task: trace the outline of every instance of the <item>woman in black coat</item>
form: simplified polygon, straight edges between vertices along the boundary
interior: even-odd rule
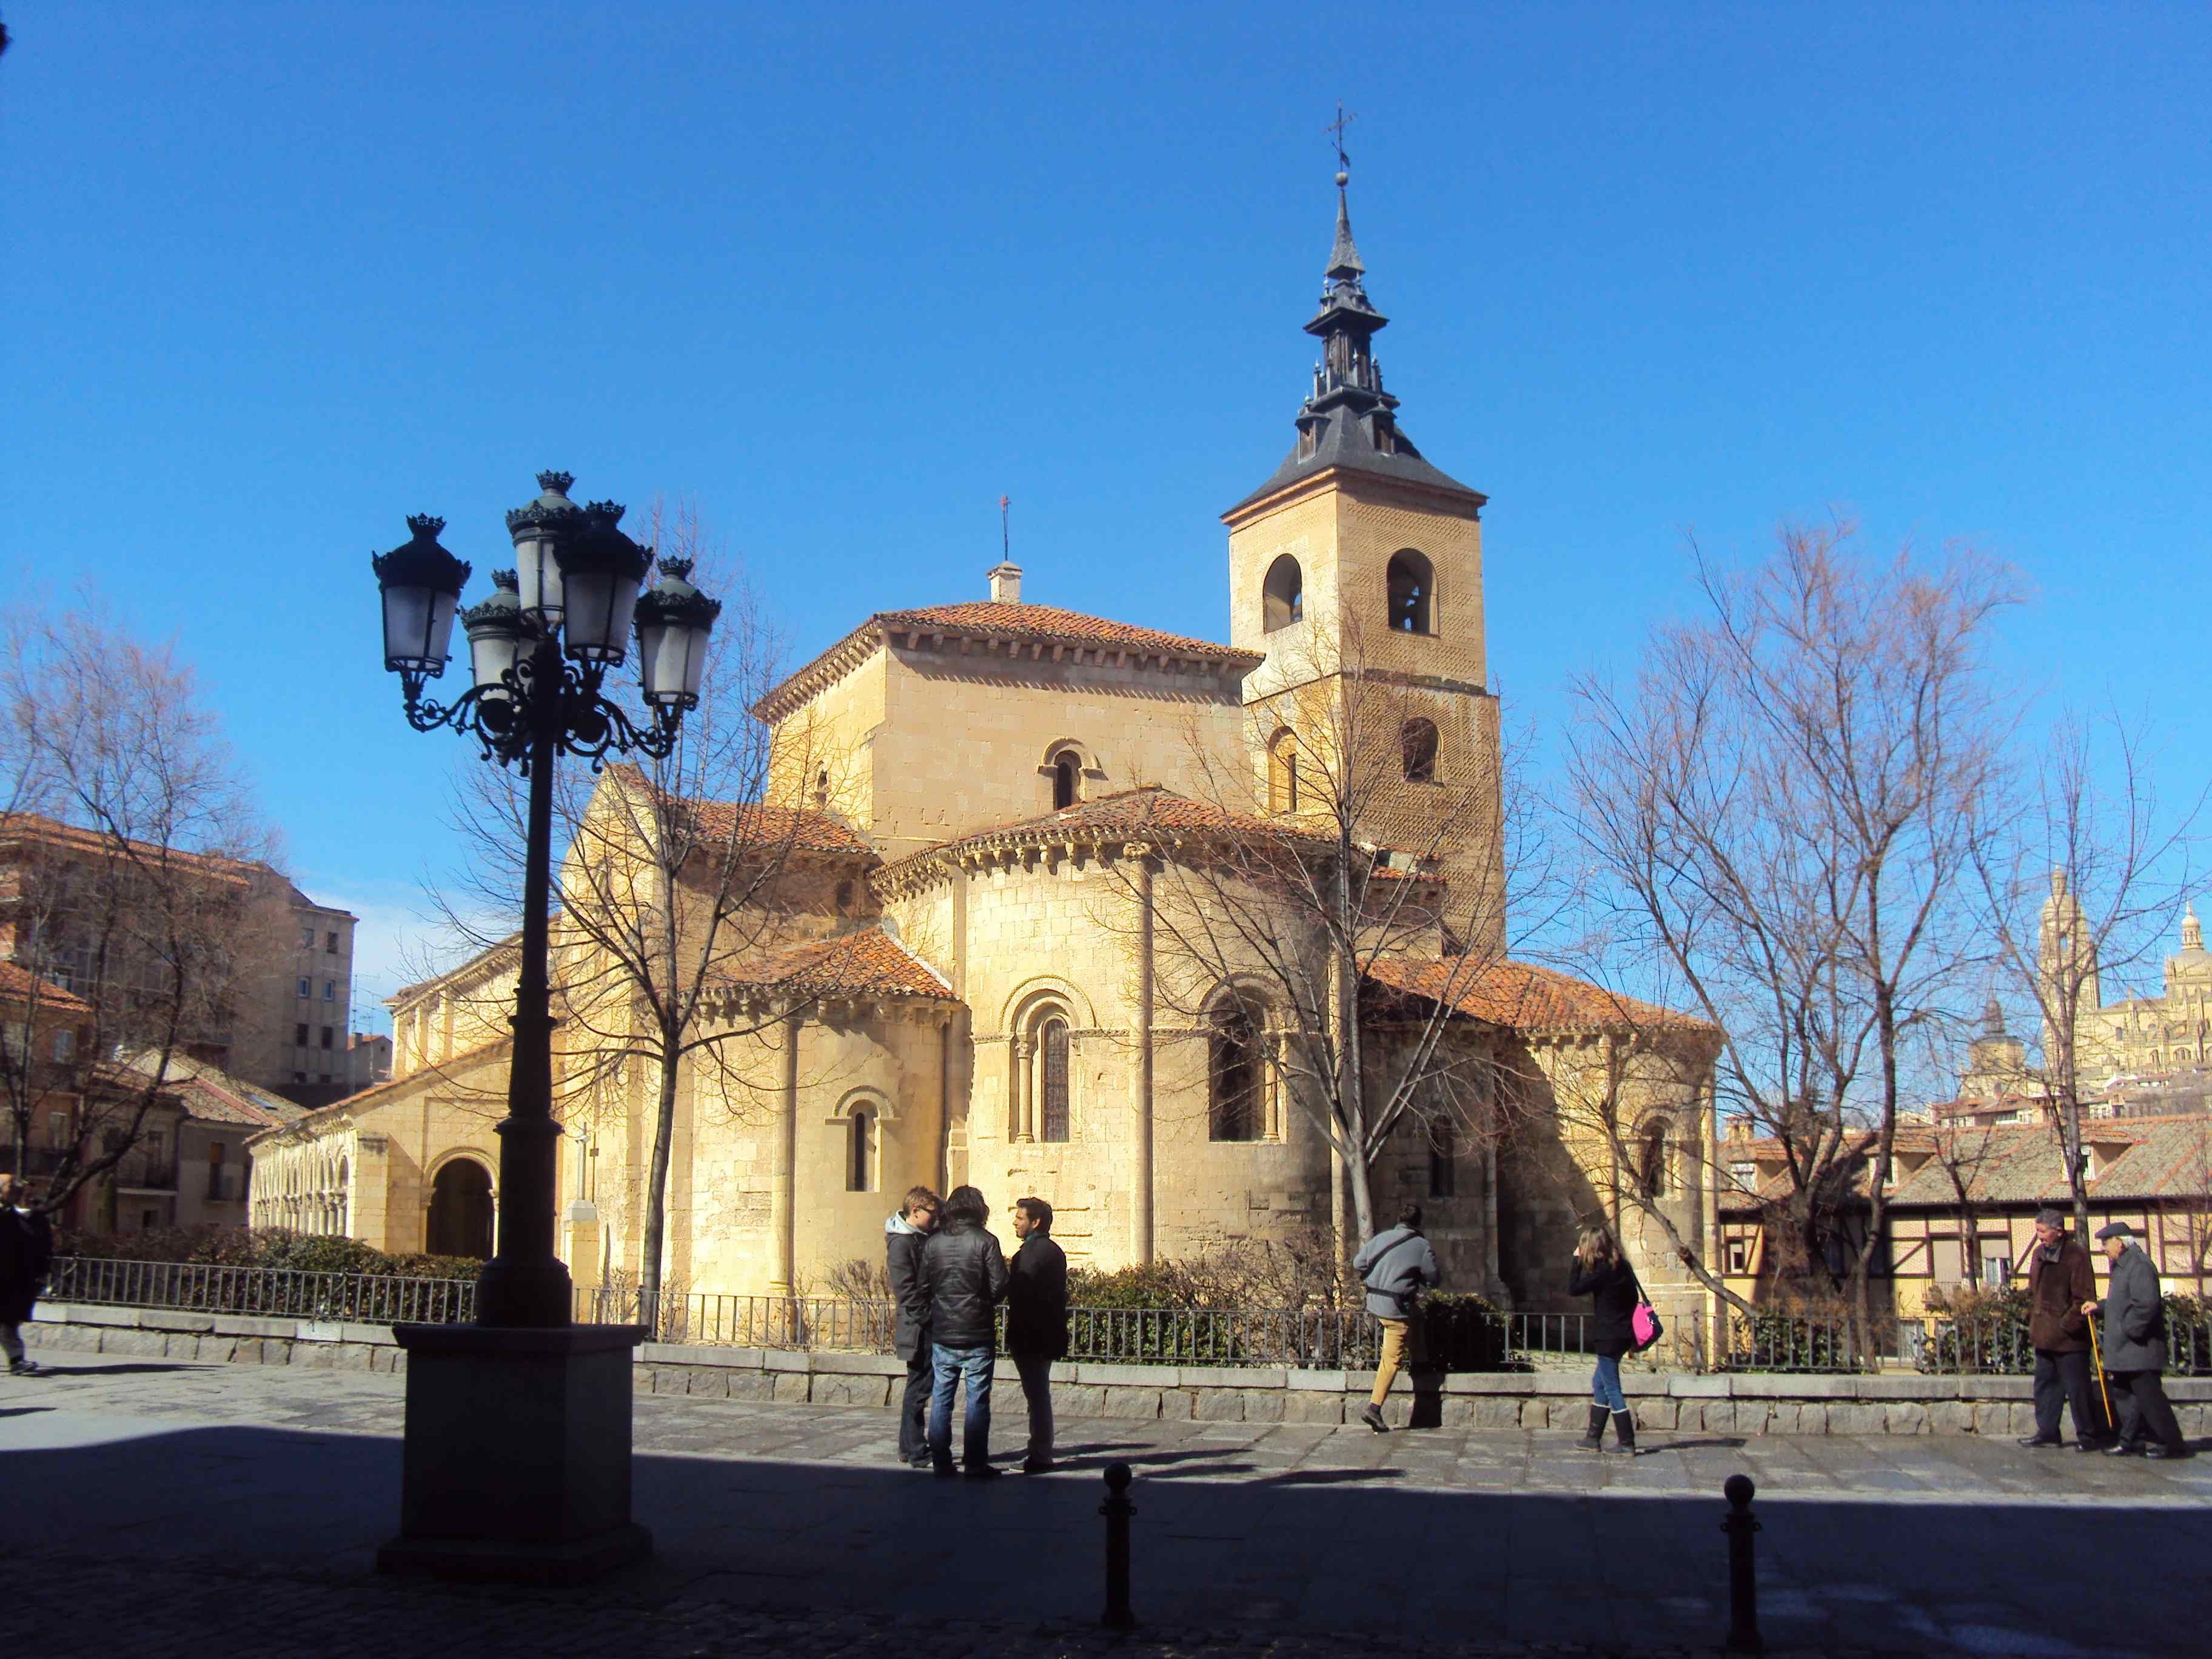
[[[1607,1228],[1594,1224],[1583,1230],[1571,1265],[1568,1293],[1592,1297],[1593,1316],[1589,1328],[1589,1347],[1596,1357],[1592,1382],[1593,1399],[1587,1432],[1580,1445],[1593,1451],[1600,1449],[1608,1414],[1615,1427],[1616,1449],[1632,1455],[1635,1449],[1634,1426],[1620,1383],[1620,1358],[1638,1348],[1632,1315],[1642,1298],[1639,1283]]]

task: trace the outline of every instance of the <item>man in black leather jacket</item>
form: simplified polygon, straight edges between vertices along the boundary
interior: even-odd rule
[[[994,1478],[1000,1473],[988,1462],[988,1440],[997,1306],[1006,1296],[1011,1274],[998,1240],[986,1229],[990,1210],[981,1193],[971,1186],[960,1186],[946,1197],[939,1228],[922,1250],[921,1279],[929,1297],[934,1383],[929,1412],[928,1442],[934,1473],[942,1479],[957,1474],[951,1454],[951,1416],[955,1389],[965,1382],[963,1468],[969,1478]]]

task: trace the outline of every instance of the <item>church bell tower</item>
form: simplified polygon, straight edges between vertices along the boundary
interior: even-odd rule
[[[1346,770],[1316,750],[1352,732],[1373,776],[1358,792],[1362,839],[1437,855],[1458,896],[1451,908],[1473,919],[1472,947],[1503,948],[1498,702],[1486,686],[1480,514],[1487,498],[1433,465],[1404,433],[1373,346],[1389,320],[1370,302],[1347,211],[1348,161],[1340,146],[1335,227],[1317,312],[1304,326],[1322,344],[1290,453],[1264,483],[1222,515],[1228,530],[1232,642],[1267,658],[1245,682],[1249,726],[1269,810],[1285,814],[1313,811],[1316,774],[1337,790]]]

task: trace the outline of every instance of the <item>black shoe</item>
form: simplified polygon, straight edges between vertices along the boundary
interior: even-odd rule
[[[2101,1440],[2080,1439],[2072,1443],[2071,1449],[2078,1453],[2090,1453],[2101,1452],[2108,1449]]]
[[[1380,1407],[1371,1402],[1361,1412],[1358,1420],[1377,1433],[1389,1433],[1389,1429]]]
[[[1028,1458],[1020,1465],[1021,1472],[1026,1474],[1039,1474],[1053,1471],[1057,1466],[1053,1461],[1047,1459]]]
[[[2162,1444],[2153,1443],[2144,1448],[2142,1455],[2149,1460],[2157,1461],[2184,1458],[2190,1455],[2186,1448],[2171,1449]]]
[[[1001,1479],[1004,1471],[988,1463],[967,1466],[962,1472],[965,1478],[972,1480]]]
[[[1610,1450],[1632,1456],[1638,1455],[1632,1412],[1624,1411],[1611,1413],[1616,1443]]]
[[[933,1461],[932,1468],[935,1477],[941,1480],[958,1478],[960,1471],[952,1462],[948,1460],[941,1462]]]
[[[11,1376],[36,1376],[41,1374],[40,1369],[35,1362],[26,1359],[19,1361],[10,1361],[9,1370]]]
[[[2039,1434],[2018,1438],[2017,1444],[2025,1449],[2051,1449],[2060,1445],[2063,1443],[2057,1437],[2047,1437]]]
[[[2105,1455],[2110,1456],[2128,1456],[2136,1455],[2140,1449],[2124,1441],[2118,1441],[2103,1449]]]
[[[926,1452],[908,1457],[904,1460],[906,1466],[915,1470],[927,1471],[933,1468],[933,1461],[929,1454]]]
[[[1604,1431],[1609,1414],[1608,1407],[1593,1404],[1589,1409],[1589,1419],[1586,1433],[1577,1443],[1580,1448],[1595,1453],[1601,1449]]]

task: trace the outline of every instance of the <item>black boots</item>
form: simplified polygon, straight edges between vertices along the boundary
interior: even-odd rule
[[[1608,1410],[1605,1406],[1593,1404],[1590,1407],[1587,1431],[1578,1443],[1581,1449],[1595,1452],[1601,1449]]]
[[[1610,1449],[1633,1456],[1637,1450],[1632,1413],[1627,1410],[1611,1413],[1615,1434],[1615,1445]]]

